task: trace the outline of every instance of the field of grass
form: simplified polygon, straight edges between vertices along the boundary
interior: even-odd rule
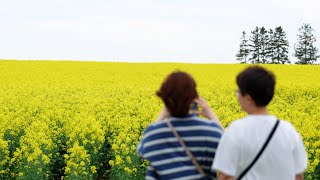
[[[175,70],[187,71],[195,78],[200,95],[206,99],[220,119],[226,128],[231,121],[245,116],[238,106],[235,95],[236,86],[235,75],[248,65],[186,64],[164,63],[123,63],[36,61],[0,61],[0,179],[107,179],[143,179],[147,163],[138,157],[136,151],[136,146],[145,127],[156,118],[163,105],[154,94],[167,74]],[[320,179],[320,66],[282,65],[265,65],[265,67],[273,71],[277,77],[276,93],[269,110],[279,118],[288,120],[297,128],[303,139],[308,152],[309,164],[306,174],[306,179]]]

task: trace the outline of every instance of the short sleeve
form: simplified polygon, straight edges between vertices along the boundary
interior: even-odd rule
[[[141,142],[143,141],[141,140],[138,145],[137,148],[138,155],[141,157],[143,157],[144,152],[143,145],[145,143]]]
[[[292,127],[294,131],[295,143],[295,144],[293,152],[294,164],[294,168],[295,174],[299,174],[304,172],[307,168],[308,160],[307,155],[302,138],[301,137],[297,131],[295,130],[293,126]]]
[[[234,138],[236,137],[233,135],[235,130],[231,127],[233,126],[231,124],[228,129],[223,134],[218,146],[212,166],[212,170],[223,172],[223,173],[231,176],[235,176],[236,174],[237,167],[237,163],[239,159],[240,154],[239,153],[239,146]]]
[[[147,171],[145,179],[148,180],[154,180],[159,179],[159,176],[155,170],[150,164],[147,169]]]
[[[138,142],[137,150],[138,154],[140,157],[144,157],[143,155],[145,154],[145,150],[144,145],[148,139],[147,137],[148,131],[149,133],[151,129],[151,125],[149,125],[145,130],[139,143]]]

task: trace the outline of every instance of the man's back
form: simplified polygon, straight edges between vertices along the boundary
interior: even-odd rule
[[[216,169],[234,177],[238,177],[243,171],[253,160],[265,142],[277,120],[275,116],[265,115],[249,115],[246,117],[236,121],[231,124],[221,139],[214,163],[212,168]],[[281,121],[274,135],[263,153],[256,163],[242,179],[295,179],[296,174],[302,173],[307,168],[307,158],[301,137],[292,125],[286,121]]]

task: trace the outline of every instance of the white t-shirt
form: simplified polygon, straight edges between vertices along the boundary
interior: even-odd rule
[[[265,142],[275,124],[277,119],[275,116],[267,115],[248,115],[245,118],[232,122],[228,128],[224,133],[219,143],[218,147],[212,167],[212,169],[220,171],[226,174],[237,178],[243,171],[253,160],[260,150]],[[302,173],[307,167],[307,156],[302,139],[290,122],[284,121],[282,120],[266,148],[260,157],[254,165],[243,178],[243,180],[290,180],[295,179],[296,174]]]

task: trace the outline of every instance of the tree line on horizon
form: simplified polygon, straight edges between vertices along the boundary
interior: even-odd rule
[[[285,32],[281,26],[277,26],[274,30],[272,29],[267,30],[265,27],[257,27],[252,31],[250,36],[248,37],[247,33],[243,31],[240,39],[240,43],[239,50],[236,55],[238,62],[245,64],[249,63],[256,64],[290,64],[291,62],[288,55],[289,43]],[[294,64],[316,64],[319,57],[318,53],[318,48],[313,44],[316,42],[316,38],[313,34],[314,29],[308,24],[304,23],[298,30],[297,41],[294,45],[294,52],[293,56],[299,60]]]

